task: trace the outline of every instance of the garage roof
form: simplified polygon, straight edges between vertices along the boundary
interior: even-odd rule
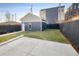
[[[20,21],[25,22],[42,22],[41,18],[37,16],[30,12],[31,13],[26,14],[25,16],[20,19]]]

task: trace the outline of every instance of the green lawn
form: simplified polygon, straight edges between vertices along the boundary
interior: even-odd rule
[[[68,41],[61,33],[58,29],[50,29],[46,30],[42,32],[29,32],[31,31],[27,32],[28,31],[24,32],[21,32],[17,33],[4,36],[0,37],[0,43],[8,40],[16,37],[20,35],[24,35],[26,37],[38,38],[44,40],[54,41],[64,43],[70,43]]]
[[[24,36],[27,37],[40,38],[38,39],[47,40],[54,41],[64,43],[69,43],[67,39],[61,34],[60,30],[56,29],[50,29],[46,30],[42,32],[23,32]]]
[[[22,32],[17,33],[4,36],[1,36],[0,39],[0,43],[8,40],[16,37],[22,34]]]

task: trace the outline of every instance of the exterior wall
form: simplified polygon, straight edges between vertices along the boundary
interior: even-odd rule
[[[56,23],[58,19],[58,9],[56,8],[52,9],[50,9],[46,10],[46,20],[47,24],[56,24]]]
[[[60,28],[62,33],[66,36],[71,43],[79,49],[79,20],[71,22],[69,22],[60,24]]]
[[[56,7],[54,8],[43,9],[40,11],[40,15],[42,20],[45,20],[47,24],[56,24],[58,21],[64,20],[64,6]],[[60,17],[60,14],[61,14],[61,17]],[[60,19],[60,18],[62,18]]]
[[[55,24],[58,18],[58,9],[56,8],[48,8],[50,9],[45,9],[40,11],[40,15],[42,20],[46,21],[47,24]]]
[[[41,11],[40,12],[40,16],[43,21],[46,21],[46,12],[47,11],[43,10]]]
[[[58,22],[60,22],[64,20],[65,20],[65,12],[64,14],[65,10],[64,12],[64,6],[60,8],[58,8]]]
[[[41,26],[42,28],[41,23],[42,22],[27,22],[23,23],[25,24],[25,31],[41,31]],[[31,23],[32,28],[30,30],[29,27],[29,23]]]

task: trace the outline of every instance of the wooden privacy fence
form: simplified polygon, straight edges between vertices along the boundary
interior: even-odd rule
[[[62,33],[66,36],[74,48],[79,52],[79,20],[75,20],[77,21],[74,21],[63,23],[60,24],[60,29]]]
[[[0,34],[11,32],[20,31],[21,29],[21,25],[0,25]]]

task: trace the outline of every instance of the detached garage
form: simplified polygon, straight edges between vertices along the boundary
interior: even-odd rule
[[[46,26],[42,26],[45,25],[45,21],[44,23],[40,18],[40,17],[37,16],[30,12],[31,13],[29,13],[20,19],[22,23],[21,26],[22,31],[41,31],[46,28],[44,27]]]

